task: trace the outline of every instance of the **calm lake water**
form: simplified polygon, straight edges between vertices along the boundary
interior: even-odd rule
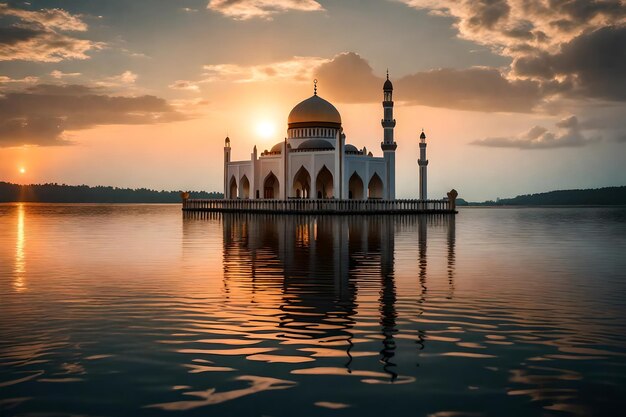
[[[456,217],[296,217],[256,215],[183,216],[178,205],[0,205],[0,416],[383,416],[622,416],[626,407],[626,208],[562,208],[462,209]]]

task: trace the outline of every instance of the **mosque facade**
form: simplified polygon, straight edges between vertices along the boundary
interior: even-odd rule
[[[341,115],[333,105],[319,96],[315,85],[314,95],[296,105],[288,115],[287,138],[259,154],[255,145],[250,160],[231,161],[231,142],[229,138],[225,138],[224,155],[224,199],[349,199],[360,200],[371,199],[396,200],[395,178],[395,154],[397,147],[394,137],[395,120],[393,116],[393,86],[388,76],[383,87],[383,118],[381,122],[383,134],[381,145],[383,156],[375,156],[364,147],[360,149],[355,145],[346,143],[346,136],[343,131]],[[426,200],[426,149],[425,136],[422,132],[420,147],[420,200]]]

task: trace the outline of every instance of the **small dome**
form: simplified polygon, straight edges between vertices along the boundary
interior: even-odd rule
[[[270,153],[281,153],[282,151],[282,146],[283,142],[280,142],[276,144],[271,148]]]
[[[314,95],[294,106],[288,117],[288,122],[289,128],[311,126],[340,127],[341,123],[341,117],[337,109],[329,102],[316,95]]]
[[[334,149],[333,145],[329,142],[325,140],[321,139],[310,139],[305,141],[298,146],[297,150],[332,150]]]
[[[424,131],[422,131],[420,137],[420,139],[426,139],[426,135],[425,135]]]
[[[383,90],[386,91],[391,91],[393,90],[393,86],[391,81],[387,78],[383,86]]]
[[[360,151],[354,145],[350,144],[346,144],[344,148],[345,152],[348,153],[360,153]]]

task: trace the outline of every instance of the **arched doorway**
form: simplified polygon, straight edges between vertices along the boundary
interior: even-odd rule
[[[239,194],[241,198],[245,199],[249,199],[250,197],[250,184],[248,179],[246,175],[245,175],[241,178],[240,183],[240,185],[241,189]]]
[[[377,173],[374,173],[369,182],[368,189],[368,198],[373,199],[383,199],[383,183]]]
[[[293,180],[292,197],[305,198],[310,198],[311,178],[309,172],[302,166],[297,172]]]
[[[324,166],[317,175],[316,181],[317,197],[320,198],[333,198],[334,194],[333,183],[333,176],[326,166]]]
[[[231,179],[229,187],[229,193],[228,198],[232,199],[236,199],[237,197],[237,184],[235,179],[234,176],[230,178]]]
[[[362,180],[360,176],[355,172],[354,172],[350,178],[349,183],[349,199],[355,199],[359,200],[364,198],[364,185]]]
[[[279,197],[279,182],[276,176],[271,171],[265,179],[264,184],[264,197],[262,198],[269,199],[274,199]]]

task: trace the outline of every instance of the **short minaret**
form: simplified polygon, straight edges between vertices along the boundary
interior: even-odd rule
[[[228,198],[228,171],[228,166],[231,159],[231,151],[230,140],[228,136],[225,138],[224,153],[224,190],[224,198]]]
[[[386,165],[386,180],[387,184],[384,199],[395,199],[395,152],[397,145],[394,139],[394,130],[396,122],[393,116],[393,108],[394,104],[392,99],[393,85],[389,79],[389,75],[387,70],[387,78],[383,86],[384,98],[382,103],[384,111],[384,118],[380,121],[385,133],[381,145]]]
[[[427,169],[428,161],[426,158],[426,136],[422,128],[419,145],[420,151],[420,156],[418,160],[419,170],[419,200],[427,200]]]

